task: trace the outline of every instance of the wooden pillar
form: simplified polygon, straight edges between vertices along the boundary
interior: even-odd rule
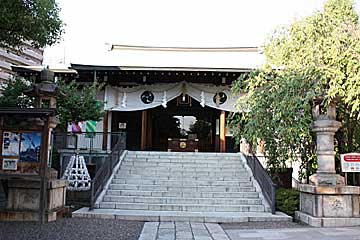
[[[48,115],[42,131],[41,141],[40,156],[40,190],[39,211],[39,219],[41,223],[46,223],[48,219],[46,218],[47,200],[47,175],[48,161],[49,156],[48,154],[49,144],[50,118]]]
[[[105,150],[107,149],[108,141],[108,120],[109,112],[107,111],[106,110],[104,114],[103,125],[103,138],[102,149]]]
[[[147,113],[147,147],[149,151],[152,147],[152,123],[153,125],[152,120],[152,114],[151,110],[148,110]]]
[[[226,137],[225,133],[226,129],[225,127],[226,115],[225,111],[221,111],[220,116],[220,152],[226,152]]]
[[[141,133],[141,150],[146,150],[147,130],[147,110],[143,110],[142,112],[142,116]]]

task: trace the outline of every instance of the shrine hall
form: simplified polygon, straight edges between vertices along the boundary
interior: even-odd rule
[[[239,96],[234,96],[231,92],[231,85],[241,74],[245,74],[252,69],[226,68],[145,67],[110,66],[72,64],[69,69],[53,69],[58,80],[62,79],[66,81],[76,80],[79,84],[89,84],[95,81],[104,84],[103,91],[98,93],[98,100],[102,101],[104,108],[104,119],[97,124],[97,132],[103,132],[104,136],[102,140],[102,149],[108,149],[111,144],[111,137],[107,137],[106,133],[126,132],[126,150],[181,151],[220,152],[237,152],[238,150],[232,138],[231,129],[226,128],[226,118],[230,112],[236,111],[236,103]],[[42,69],[33,67],[14,67],[18,75],[26,77],[36,77]]]

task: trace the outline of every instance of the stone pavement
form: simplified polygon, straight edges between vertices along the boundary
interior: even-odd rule
[[[227,234],[231,240],[273,240],[277,239],[282,240],[360,240],[360,227],[352,228],[304,228],[282,229],[266,229],[258,230],[254,229],[248,230],[226,230]]]
[[[170,222],[169,222],[146,222],[141,234],[139,240],[230,240],[224,231],[219,224],[209,223]]]
[[[272,229],[233,229],[223,230],[219,224],[211,223],[174,222],[146,222],[141,234],[139,240],[279,240],[316,240],[360,240],[360,227],[336,228],[294,228]]]

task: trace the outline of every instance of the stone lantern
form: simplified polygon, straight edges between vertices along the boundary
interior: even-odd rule
[[[332,101],[327,108],[325,112],[321,111],[321,104],[322,98],[315,101],[315,106],[313,110],[313,116],[315,120],[310,128],[316,133],[317,143],[317,154],[318,168],[315,174],[310,177],[310,184],[302,184],[299,186],[300,196],[300,211],[295,212],[295,218],[312,226],[323,227],[355,226],[360,225],[360,210],[359,206],[360,200],[360,187],[356,186],[346,186],[343,177],[336,173],[335,168],[334,136],[337,130],[341,127],[341,123],[336,120],[336,101]]]
[[[54,72],[48,69],[49,68],[45,68],[41,71],[40,78],[40,82],[32,84],[30,88],[23,92],[29,96],[34,97],[35,101],[34,108],[56,109],[56,97],[62,94],[58,86],[54,81]],[[50,127],[54,129],[59,122],[57,117],[52,117],[50,121]]]
[[[54,82],[54,72],[50,71],[47,67],[41,71],[41,74],[40,79],[41,79],[40,83],[36,83],[32,85],[30,89],[26,90],[24,93],[29,96],[35,97],[35,108],[56,108],[56,98],[60,92],[59,91],[58,85]]]
[[[334,135],[341,126],[341,122],[336,121],[336,101],[332,101],[327,108],[325,113],[321,113],[320,104],[320,99],[315,102],[316,104],[313,110],[313,116],[315,120],[311,127],[313,132],[316,133],[317,145],[317,159],[318,167],[316,173],[310,177],[310,183],[314,185],[329,185],[333,186],[340,185],[345,185],[344,177],[343,177],[336,173],[335,166],[334,136]]]

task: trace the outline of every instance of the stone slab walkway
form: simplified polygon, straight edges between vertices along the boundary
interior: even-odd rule
[[[312,228],[308,227],[304,228],[289,228],[267,229],[223,229],[219,224],[213,223],[178,222],[146,222],[140,235],[139,240],[315,240],[360,240],[360,227],[334,228]]]
[[[203,223],[181,222],[147,222],[144,226],[141,234],[139,240],[230,240],[224,231],[219,224],[211,223]]]
[[[225,230],[225,231],[231,240],[295,240],[346,240],[360,240],[360,227],[350,227],[348,228],[304,228],[282,229],[266,229],[258,230],[254,229],[248,230],[236,230],[238,229]]]

